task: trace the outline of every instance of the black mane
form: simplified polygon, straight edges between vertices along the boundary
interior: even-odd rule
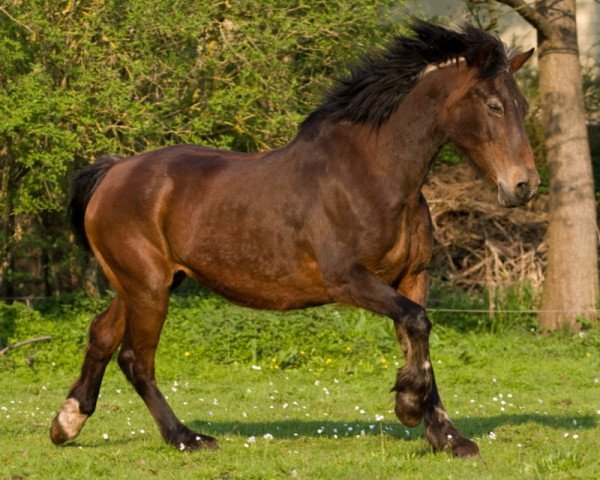
[[[417,83],[423,70],[428,66],[464,58],[468,66],[477,67],[482,78],[489,78],[507,69],[508,60],[505,46],[496,36],[467,24],[463,25],[460,31],[453,31],[412,17],[410,27],[414,35],[410,36],[396,36],[385,49],[363,57],[362,62],[351,68],[349,76],[339,79],[336,85],[327,93],[321,106],[307,117],[303,125],[317,119],[327,118],[334,121],[348,121],[356,123],[366,123],[378,127],[388,118],[399,105],[403,98]]]

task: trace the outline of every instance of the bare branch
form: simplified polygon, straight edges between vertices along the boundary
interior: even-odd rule
[[[0,350],[0,356],[2,356],[7,352],[25,345],[37,342],[51,340],[51,336],[41,336],[43,337],[39,337],[30,339],[11,345],[8,346]]]
[[[554,30],[551,24],[546,17],[539,12],[536,8],[522,0],[495,0],[512,8],[525,20],[531,25],[539,31],[546,37],[551,38]]]
[[[4,13],[7,17],[23,28],[29,31],[31,34],[35,34],[35,33],[31,28],[14,17],[2,6],[0,6],[0,12]]]

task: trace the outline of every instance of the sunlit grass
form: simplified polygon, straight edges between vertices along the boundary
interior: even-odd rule
[[[109,365],[97,411],[74,442],[61,447],[52,446],[47,435],[51,419],[77,374],[91,311],[99,311],[100,304],[54,307],[39,312],[2,310],[3,331],[10,331],[12,340],[50,333],[54,340],[14,350],[0,360],[0,478],[238,478],[243,479],[262,478],[474,478],[598,478],[600,438],[600,335],[594,329],[581,336],[542,336],[528,330],[506,330],[494,335],[483,332],[460,332],[447,322],[433,326],[432,361],[446,408],[460,430],[479,444],[483,457],[475,460],[456,460],[445,454],[432,454],[420,427],[408,430],[394,419],[391,388],[401,356],[386,320],[335,307],[291,313],[288,325],[280,315],[247,311],[210,298],[173,302],[158,354],[157,373],[160,385],[179,417],[192,428],[219,438],[221,449],[216,452],[181,452],[164,444],[147,409],[123,377],[114,361]],[[255,322],[254,331],[240,322],[239,339],[230,328],[232,321]],[[219,326],[223,326],[224,340],[211,351],[209,342],[217,342]],[[285,354],[295,342],[295,357]],[[211,320],[215,331],[207,330]]]

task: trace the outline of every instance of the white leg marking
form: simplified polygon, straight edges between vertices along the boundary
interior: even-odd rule
[[[68,398],[63,402],[61,410],[56,420],[68,438],[69,439],[75,438],[79,433],[88,417],[87,415],[81,413],[79,407],[79,402],[73,398]]]

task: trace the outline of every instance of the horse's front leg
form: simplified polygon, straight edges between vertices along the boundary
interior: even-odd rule
[[[420,333],[411,332],[406,321],[395,321],[396,332],[406,356],[406,365],[398,370],[397,381],[392,390],[396,392],[395,413],[404,424],[412,427],[418,425],[423,418],[426,436],[435,451],[450,450],[454,456],[465,457],[477,456],[479,452],[477,445],[472,441],[466,438],[455,428],[445,410],[439,395],[429,354],[429,334],[431,327],[430,321],[426,319]],[[422,272],[417,275],[406,277],[400,285],[398,291],[409,299],[424,307],[427,301],[428,293],[428,280],[426,272]]]
[[[423,306],[400,294],[367,269],[357,266],[338,278],[336,284],[330,286],[329,290],[334,300],[354,305],[392,318],[406,358],[406,365],[399,370],[397,380],[393,389],[396,393],[396,414],[405,425],[412,427],[416,426],[425,418],[427,437],[435,450],[451,450],[453,454],[461,457],[478,455],[478,448],[474,442],[463,437],[454,427],[445,413],[436,387],[429,355],[429,336],[431,325]]]

